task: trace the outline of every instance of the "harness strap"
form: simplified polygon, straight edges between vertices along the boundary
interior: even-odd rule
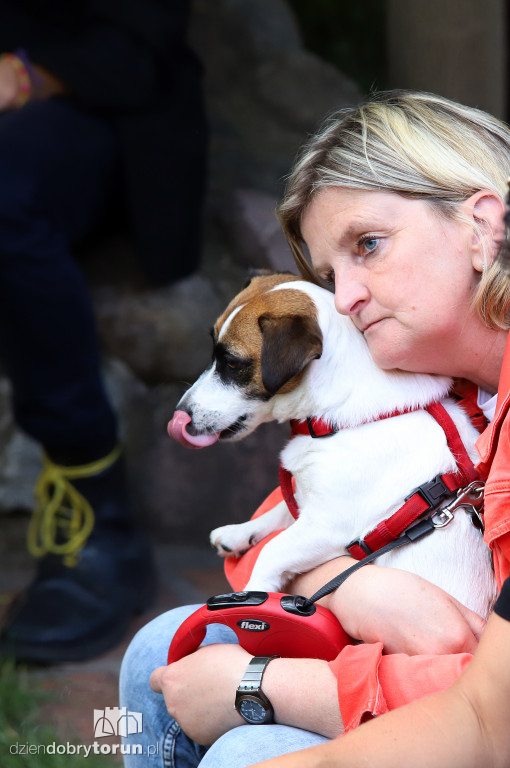
[[[423,515],[434,509],[454,492],[480,477],[467,452],[453,421],[441,403],[433,403],[425,409],[438,423],[445,432],[448,445],[457,462],[457,470],[437,477],[415,489],[407,498],[402,506],[392,515],[381,523],[362,540],[357,538],[346,547],[354,559],[366,561],[366,557],[375,552],[382,554],[381,549],[397,539]],[[291,421],[292,435],[307,434],[313,437],[323,437],[336,433],[338,429],[321,420],[307,419],[306,422]],[[294,496],[291,473],[280,464],[280,484],[283,496],[294,519],[299,516],[299,509]],[[408,409],[381,416],[379,419],[389,418],[418,409]]]
[[[316,439],[330,436],[338,432],[339,428],[331,425],[327,420],[309,417],[303,421],[294,419],[290,420],[291,434],[291,438],[298,435],[305,435]],[[292,481],[292,474],[280,462],[279,473],[279,482],[283,497],[291,514],[296,521],[299,516],[299,508],[295,499]],[[412,412],[419,409],[418,407],[410,407],[400,410],[396,410],[390,413],[379,415],[376,420],[381,420]],[[361,423],[369,423],[373,420],[368,420]]]
[[[309,417],[305,420],[298,420],[294,419],[290,420],[291,433],[291,437],[298,435],[306,435],[315,438],[320,438],[329,436],[338,432],[340,428],[332,426],[327,420],[323,419]],[[397,409],[389,413],[380,415],[373,419],[364,420],[355,426],[358,426],[386,419],[420,410],[420,407],[409,407],[402,409]]]
[[[398,539],[402,532],[407,529],[423,515],[434,509],[454,492],[463,486],[463,482],[458,480],[459,476],[454,473],[449,473],[436,477],[431,481],[420,486],[413,491],[402,506],[389,518],[379,523],[377,527],[362,539],[358,539],[349,543],[347,548],[352,557],[358,560],[362,559],[374,552],[379,551],[390,542]]]
[[[445,433],[448,445],[452,453],[456,460],[458,468],[468,483],[480,479],[480,475],[473,464],[461,439],[456,426],[451,417],[441,403],[437,402],[429,405],[426,409],[429,414],[435,419],[442,428]]]
[[[297,520],[299,516],[299,508],[296,501],[292,481],[292,475],[289,470],[285,469],[280,462],[279,471],[279,480],[281,492],[289,510],[294,519]]]

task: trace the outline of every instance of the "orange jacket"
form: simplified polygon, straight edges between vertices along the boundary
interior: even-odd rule
[[[330,665],[338,681],[339,706],[346,732],[355,727],[368,717],[379,715],[430,693],[443,690],[451,685],[471,660],[471,654],[422,655],[384,654],[382,643],[347,646]],[[501,375],[495,417],[479,438],[476,446],[481,459],[478,468],[486,478],[485,497],[485,540],[492,551],[498,588],[510,573],[510,352],[510,340],[509,336]],[[225,564],[226,575],[233,589],[242,590],[247,582],[260,551],[277,532],[251,549],[240,559],[228,558]],[[280,489],[276,489],[257,510],[254,516],[262,515],[282,500]],[[473,402],[473,387],[464,387],[463,395]]]
[[[499,589],[510,574],[510,415],[510,337],[509,334],[498,390],[498,396],[495,416],[488,427],[479,438],[476,445],[480,458],[478,468],[487,479],[484,493],[485,505],[485,530],[484,539],[492,550],[495,573]]]

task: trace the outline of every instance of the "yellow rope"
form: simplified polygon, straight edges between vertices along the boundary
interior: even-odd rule
[[[41,557],[47,554],[62,555],[65,566],[74,567],[78,560],[78,554],[85,544],[94,526],[94,512],[89,502],[74,486],[70,481],[95,476],[111,466],[120,457],[121,447],[117,446],[110,454],[100,460],[85,465],[70,467],[55,464],[45,455],[43,459],[43,468],[34,490],[36,505],[28,528],[27,543],[29,553],[35,557]]]

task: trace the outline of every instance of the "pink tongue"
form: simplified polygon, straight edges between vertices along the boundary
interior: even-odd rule
[[[190,415],[183,411],[176,411],[168,425],[168,433],[172,439],[184,446],[193,449],[197,449],[209,446],[216,442],[219,437],[219,433],[214,433],[198,435],[191,435],[186,430],[186,426],[191,420]]]

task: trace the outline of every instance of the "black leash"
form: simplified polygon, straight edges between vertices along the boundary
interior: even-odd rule
[[[406,530],[399,538],[370,554],[331,580],[317,591],[311,598],[305,600],[302,605],[305,609],[314,603],[332,592],[344,583],[347,578],[362,567],[373,562],[376,558],[404,545],[416,541],[437,529],[437,525],[435,525],[432,518],[427,518],[417,523]]]

